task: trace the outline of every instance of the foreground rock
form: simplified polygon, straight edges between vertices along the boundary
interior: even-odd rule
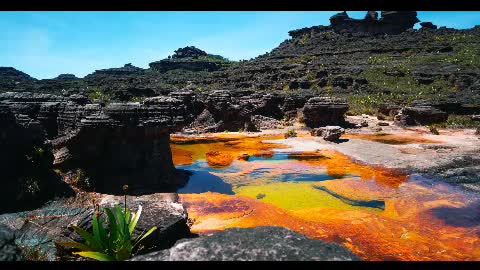
[[[338,126],[328,126],[324,127],[316,128],[311,131],[311,135],[313,136],[317,136],[321,137],[325,140],[334,142],[339,140],[340,137],[344,134],[345,134],[345,130],[342,128]]]
[[[79,226],[92,233],[92,220],[93,208],[91,200],[94,196],[101,207],[113,207],[116,203],[123,207],[123,196],[119,196],[85,193],[81,193],[75,197],[57,200],[37,210],[0,215],[0,223],[17,232],[15,243],[27,252],[37,252],[46,260],[58,260],[60,255],[66,255],[65,250],[55,245],[56,241],[80,241],[81,239],[76,233],[72,232],[71,225]],[[178,201],[178,194],[158,193],[137,197],[127,196],[127,206],[133,211],[138,210],[138,205],[142,205],[143,211],[134,235],[138,235],[154,226],[159,228],[146,239],[145,245],[152,250],[171,247],[178,239],[189,236],[190,232],[187,223],[188,216],[186,211]]]
[[[317,261],[355,261],[360,259],[344,247],[337,244],[328,243],[318,240],[309,239],[305,236],[287,229],[276,227],[259,227],[252,229],[229,229],[209,236],[179,241],[171,249],[151,253],[133,258],[132,261],[298,261],[302,260]]]
[[[15,233],[8,227],[2,224],[0,224],[0,261],[19,261],[23,260],[23,258],[21,250],[15,243]]]

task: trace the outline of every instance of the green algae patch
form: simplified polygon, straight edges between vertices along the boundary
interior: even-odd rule
[[[332,208],[342,210],[355,210],[382,211],[379,209],[353,205],[346,203],[350,200],[343,198],[334,196],[330,193],[317,188],[311,183],[289,183],[283,182],[257,186],[245,186],[235,189],[234,191],[237,195],[241,195],[256,199],[259,193],[266,195],[262,198],[262,202],[276,206],[286,210],[300,210],[314,208]]]

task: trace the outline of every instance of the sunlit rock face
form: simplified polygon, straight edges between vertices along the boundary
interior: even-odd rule
[[[480,252],[478,241],[480,226],[478,213],[480,202],[479,194],[469,193],[418,175],[407,175],[400,172],[355,163],[350,158],[332,150],[322,150],[311,152],[286,152],[283,145],[275,144],[275,140],[282,137],[244,137],[226,134],[219,137],[187,138],[177,137],[172,140],[173,161],[178,167],[193,171],[192,182],[205,183],[201,179],[208,179],[208,188],[201,191],[190,189],[179,190],[181,201],[186,207],[190,217],[193,221],[192,232],[203,234],[221,231],[231,228],[253,228],[263,226],[278,226],[287,228],[312,238],[338,243],[346,247],[365,260],[478,260]],[[249,155],[248,159],[236,159],[228,167],[214,168],[207,163],[206,152],[217,151],[235,156]],[[273,151],[274,155],[253,156],[254,152]],[[230,185],[232,193],[223,187],[224,183]],[[414,141],[402,141],[403,144],[418,143]],[[202,178],[195,178],[196,173]]]

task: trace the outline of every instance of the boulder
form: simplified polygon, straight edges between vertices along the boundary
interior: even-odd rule
[[[310,239],[303,235],[284,228],[276,227],[258,227],[251,229],[230,229],[208,236],[178,241],[172,248],[135,257],[130,260],[135,261],[356,261],[361,260],[346,248],[338,244],[323,242],[325,241]]]
[[[316,128],[311,131],[311,135],[314,136],[319,136],[323,138],[324,140],[329,141],[338,141],[340,137],[344,134],[345,134],[345,130],[342,128],[338,126],[328,126],[324,127]]]
[[[345,101],[339,100],[334,99],[326,97],[314,97],[309,99],[306,103],[303,108],[303,114],[305,121],[305,123],[308,127],[313,128],[330,125],[341,125],[345,123],[344,115],[347,111],[349,107]]]
[[[376,115],[378,120],[384,120],[388,118],[392,119],[398,114],[402,107],[396,105],[386,104],[380,104],[377,111]]]
[[[402,125],[406,125],[410,126],[415,125],[428,125],[443,122],[447,120],[448,116],[445,112],[428,105],[415,105],[411,107],[406,107],[402,109],[400,113],[395,117],[395,123]]]

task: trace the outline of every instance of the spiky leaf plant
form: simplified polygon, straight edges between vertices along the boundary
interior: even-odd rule
[[[58,242],[59,245],[78,249],[82,251],[72,253],[84,257],[100,261],[122,261],[131,258],[139,249],[139,245],[144,239],[155,231],[158,227],[153,227],[147,232],[139,236],[135,239],[131,238],[141,215],[142,209],[140,204],[137,213],[131,213],[128,208],[122,209],[117,205],[112,209],[108,208],[104,208],[106,214],[108,218],[108,228],[105,227],[105,221],[100,218],[101,213],[98,210],[93,216],[93,235],[78,226],[72,226],[75,232],[79,234],[85,241],[85,243],[73,242]]]

